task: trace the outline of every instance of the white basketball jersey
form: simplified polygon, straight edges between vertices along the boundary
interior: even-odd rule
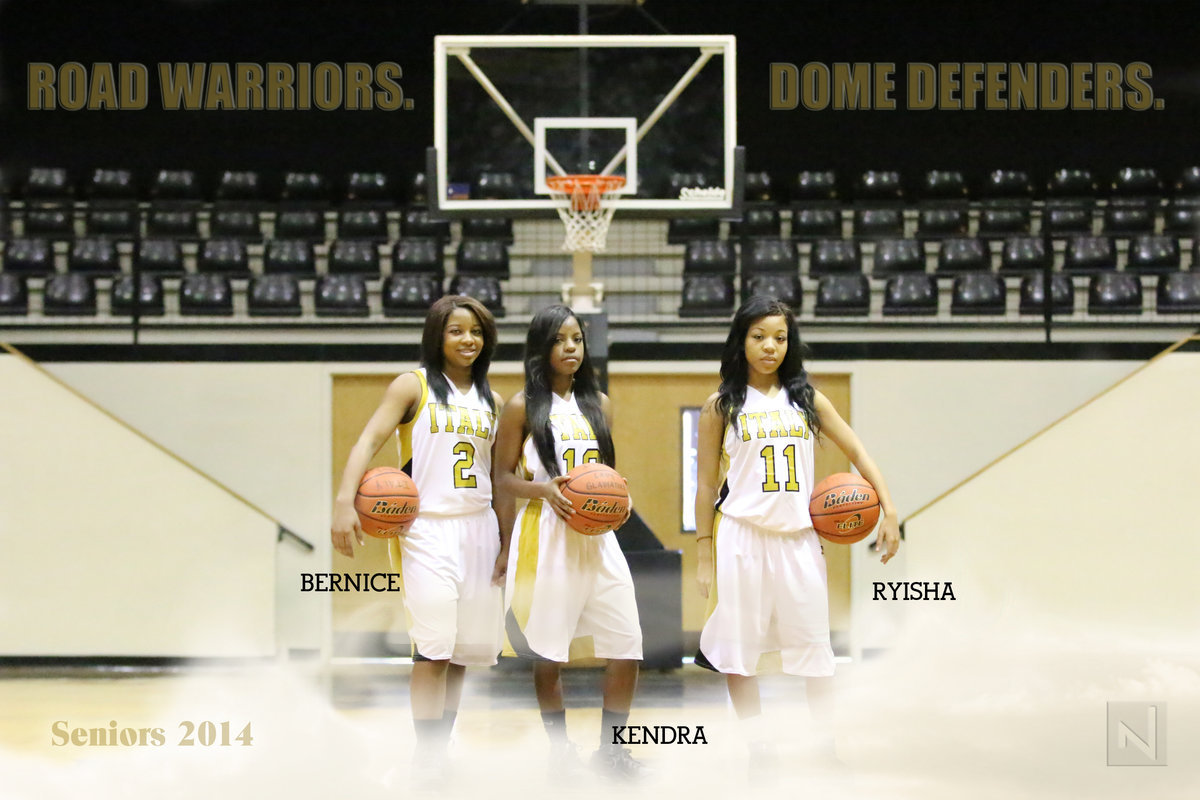
[[[552,392],[552,399],[549,418],[558,466],[558,475],[564,475],[580,464],[601,461],[598,443],[591,425],[580,409],[572,392],[570,399],[564,399]],[[523,446],[522,459],[522,470],[527,479],[535,481],[550,480],[550,474],[541,461],[532,437],[527,436]]]
[[[810,527],[809,500],[813,490],[814,456],[812,433],[803,414],[789,402],[787,392],[781,388],[772,398],[748,386],[745,403],[733,423],[726,426],[722,456],[726,471],[717,507],[722,513],[752,525],[778,531],[796,531]]]
[[[448,394],[445,404],[439,403],[429,390],[425,369],[414,370],[421,384],[421,398],[418,412],[412,420],[399,426],[397,433],[402,468],[411,475],[419,491],[421,515],[449,516],[475,513],[488,507],[492,501],[491,468],[492,444],[495,438],[496,414],[473,386],[465,393],[459,391],[452,381],[448,381]]]

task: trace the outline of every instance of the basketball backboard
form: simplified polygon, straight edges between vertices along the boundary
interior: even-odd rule
[[[661,216],[736,216],[740,211],[742,155],[736,143],[736,54],[733,36],[439,36],[435,38],[435,129],[429,164],[432,210],[446,216],[477,214],[516,216],[549,212],[566,202],[552,198],[545,177],[566,174],[600,174],[622,176],[626,182],[611,201],[616,211]]]

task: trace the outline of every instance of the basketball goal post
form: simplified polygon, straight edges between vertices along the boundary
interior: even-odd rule
[[[628,211],[642,217],[740,216],[743,156],[736,144],[736,62],[733,36],[580,36],[440,36],[435,38],[435,143],[428,155],[433,215],[449,217],[471,213],[500,213],[512,217],[554,210],[566,227],[563,249],[572,253],[572,281],[563,287],[563,299],[580,312],[598,312],[604,287],[593,279],[593,255],[605,251],[607,235],[615,213]],[[471,166],[449,162],[452,149],[463,150],[452,138],[450,118],[467,116],[454,105],[469,91],[479,95],[470,111],[490,100],[490,132],[499,130],[497,109],[511,127],[506,130],[516,144],[532,150],[532,174],[528,181],[518,181],[518,197],[501,199],[452,197],[450,175],[462,176]],[[693,90],[693,105],[683,110],[693,114],[697,102],[712,109],[705,128],[714,139],[703,165],[720,171],[716,185],[671,196],[661,178],[651,187],[639,181],[638,145],[651,133],[674,125],[674,140],[694,122],[676,104],[694,82],[713,91]],[[600,170],[595,162],[566,164],[547,138],[571,130],[593,134],[609,132],[624,139]],[[646,60],[637,61],[638,53],[664,54],[664,50],[689,65],[667,83],[642,89]],[[528,80],[513,81],[511,65],[502,60],[504,53],[516,53],[526,72],[547,80],[541,94],[527,88]],[[554,105],[553,89],[578,79],[578,98]],[[616,56],[592,77],[596,85],[589,84],[587,58],[600,52]],[[658,165],[661,172],[699,173],[700,168],[689,162]],[[574,71],[552,61],[555,54],[575,57],[579,65]],[[589,114],[593,106],[627,113],[617,117]],[[546,108],[575,113],[561,116],[543,115]],[[448,77],[453,72],[458,80],[451,92]],[[470,133],[472,126],[465,122],[456,130]],[[704,70],[714,60],[720,67]],[[628,73],[619,71],[629,61]]]

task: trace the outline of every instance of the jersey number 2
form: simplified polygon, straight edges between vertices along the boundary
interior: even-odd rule
[[[775,445],[768,445],[763,448],[760,455],[764,463],[765,479],[762,484],[763,492],[779,492],[780,484],[776,481],[775,458]],[[784,491],[793,492],[799,492],[799,486],[796,474],[796,447],[794,443],[786,446],[782,451],[787,463],[787,479],[784,485]]]
[[[453,484],[455,488],[477,488],[477,476],[468,474],[475,461],[475,450],[473,444],[469,442],[460,442],[454,446],[452,452],[459,457],[454,466],[454,479]]]

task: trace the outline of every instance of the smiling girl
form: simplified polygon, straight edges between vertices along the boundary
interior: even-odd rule
[[[444,296],[427,313],[422,340],[420,369],[396,377],[350,452],[334,505],[331,535],[335,551],[353,558],[353,542],[366,543],[352,503],[362,476],[386,439],[398,435],[401,468],[413,478],[419,492],[420,513],[408,530],[388,542],[391,566],[403,576],[405,610],[414,650],[410,697],[418,745],[413,764],[419,782],[436,782],[444,769],[445,748],[457,713],[466,665],[495,665],[502,641],[502,595],[491,579],[501,544],[492,503],[491,459],[500,397],[490,389],[487,374],[497,339],[494,318],[478,300],[463,296]]]

